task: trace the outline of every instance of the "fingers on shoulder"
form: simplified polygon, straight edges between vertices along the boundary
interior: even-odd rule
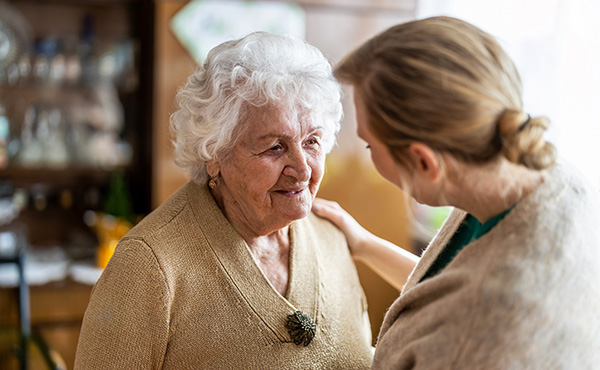
[[[335,210],[342,211],[343,209],[336,201],[328,200],[321,198],[315,198],[315,199],[313,203],[313,209],[318,210],[322,209],[331,210]]]
[[[326,218],[335,223],[338,224],[342,222],[345,212],[340,205],[336,202],[317,198],[313,203],[313,210],[318,216]]]

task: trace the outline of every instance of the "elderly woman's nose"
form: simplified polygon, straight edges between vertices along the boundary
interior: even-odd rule
[[[298,182],[305,182],[309,180],[311,175],[311,168],[308,161],[309,159],[305,152],[302,150],[296,150],[294,151],[290,151],[288,155],[289,160],[284,168],[283,173],[284,175],[289,176],[296,178]]]

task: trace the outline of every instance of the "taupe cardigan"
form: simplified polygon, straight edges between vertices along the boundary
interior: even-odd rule
[[[95,287],[84,319],[76,357],[75,369],[365,369],[370,367],[372,356],[371,336],[364,295],[343,234],[330,223],[313,215],[291,224],[290,278],[287,297],[282,297],[271,285],[255,262],[245,242],[227,221],[215,203],[208,189],[190,182],[135,227],[119,244],[115,254]],[[285,326],[287,316],[297,310],[303,311],[316,321],[316,337],[307,347],[293,343]]]
[[[517,204],[510,213],[485,235],[466,246],[440,274],[418,283],[465,217],[465,212],[455,210],[430,245],[406,284],[400,297],[390,308],[383,323],[375,353],[373,369],[579,369],[600,369],[600,204],[597,191],[588,185],[567,165],[559,164],[545,172],[545,183]]]

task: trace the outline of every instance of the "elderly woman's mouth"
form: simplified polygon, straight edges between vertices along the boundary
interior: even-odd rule
[[[294,189],[276,190],[275,192],[282,195],[290,197],[297,197],[301,195],[306,189],[307,188],[303,188],[299,189]]]

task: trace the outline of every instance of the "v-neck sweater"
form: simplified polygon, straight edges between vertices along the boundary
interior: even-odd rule
[[[372,358],[371,337],[366,302],[344,235],[329,222],[312,214],[290,225],[290,268],[287,296],[283,297],[270,283],[254,259],[246,243],[226,219],[206,187],[190,182],[137,225],[123,238],[93,291],[83,322],[75,363],[75,369],[368,369]],[[298,310],[306,313],[316,322],[316,336],[308,346],[294,344],[286,327],[287,316]]]
[[[488,232],[510,211],[511,207],[481,224],[472,214],[467,214],[463,221],[442,251],[438,255],[433,263],[421,279],[421,281],[436,275],[445,268],[464,247],[473,241],[484,235]]]
[[[437,275],[421,282],[422,278],[467,215],[464,211],[455,208],[427,249],[405,285],[400,296],[388,310],[380,331],[372,369],[452,370],[561,369],[596,369],[600,363],[600,192],[565,162],[561,162],[542,172],[544,181],[536,190],[521,199],[497,225],[487,233],[464,247],[450,263]]]

